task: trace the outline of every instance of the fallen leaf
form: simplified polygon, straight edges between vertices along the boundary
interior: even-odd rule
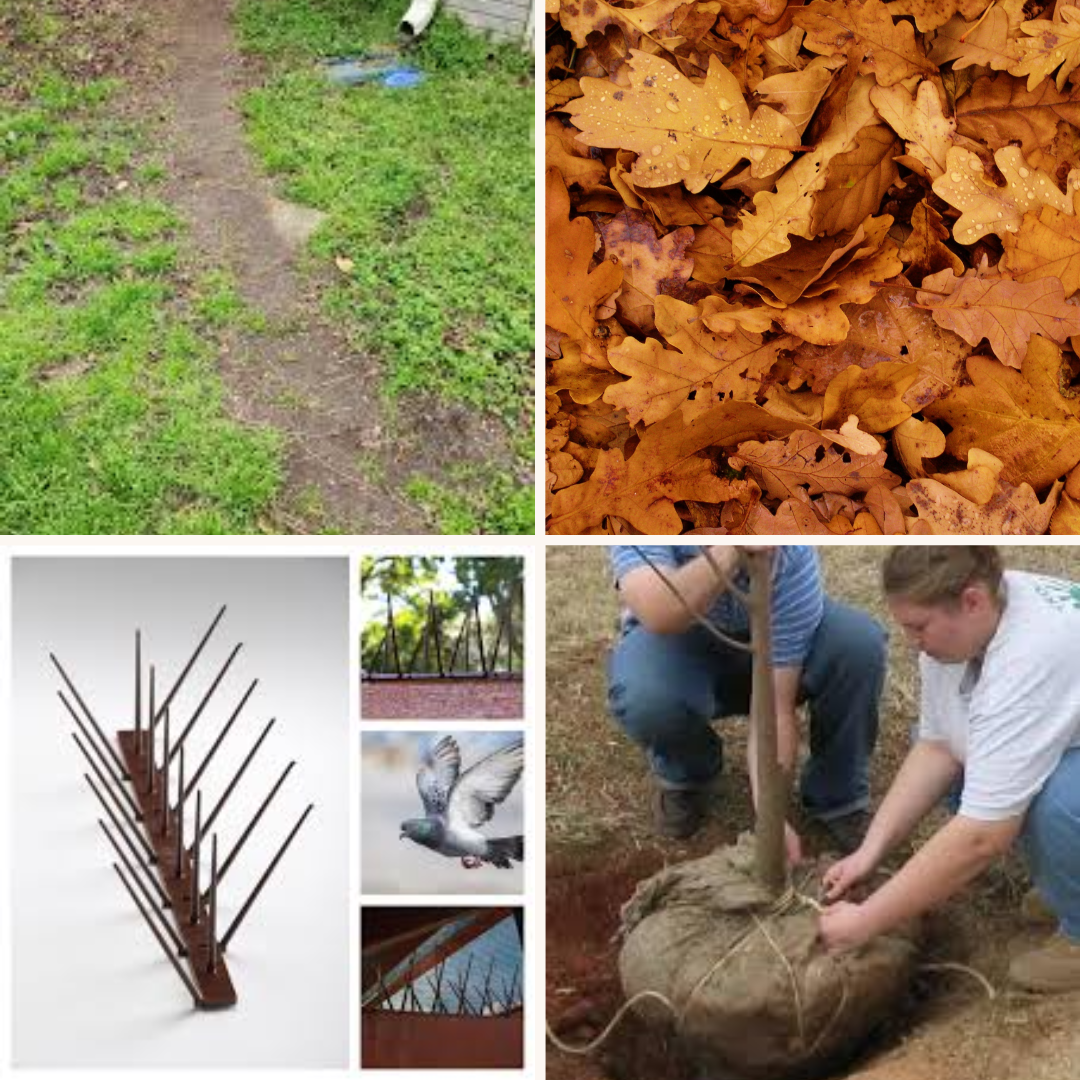
[[[608,386],[620,382],[620,376],[612,371],[603,371],[582,362],[580,343],[566,343],[564,347],[564,356],[549,365],[549,388],[553,390],[566,389],[576,403],[587,404],[601,397]]]
[[[955,121],[945,115],[940,94],[932,81],[927,79],[920,82],[914,99],[902,84],[888,87],[877,86],[871,92],[871,100],[882,117],[893,131],[906,141],[906,155],[900,162],[932,181],[945,173],[947,152],[952,145],[956,126]]]
[[[836,156],[852,149],[856,144],[859,132],[868,125],[876,122],[876,113],[869,97],[874,80],[862,76],[853,83],[843,108],[813,151],[802,155],[781,176],[772,192],[760,192],[753,197],[753,212],[741,211],[738,225],[732,235],[733,256],[741,267],[753,265],[789,250],[789,235],[812,238],[813,195],[825,185],[828,163]]]
[[[938,325],[930,313],[918,306],[910,292],[900,288],[880,290],[867,304],[845,306],[844,311],[851,327],[845,340],[830,346],[802,345],[793,353],[793,361],[811,378],[814,393],[825,393],[827,386],[839,373],[854,366],[867,369],[884,362],[902,364],[914,370],[915,376],[903,396],[904,403],[914,412],[943,395],[956,383],[971,348],[956,334]]]
[[[736,470],[746,469],[764,490],[776,498],[787,499],[801,488],[813,495],[828,491],[849,495],[867,490],[879,482],[893,487],[901,482],[900,478],[885,468],[885,451],[862,455],[834,448],[824,436],[797,430],[784,441],[774,440],[767,442],[748,441],[739,445],[736,453],[729,456],[727,463]]]
[[[926,460],[940,457],[946,451],[946,435],[934,424],[928,420],[921,420],[911,417],[899,423],[892,432],[894,451],[911,478],[927,477]]]
[[[617,308],[624,320],[645,333],[654,329],[654,300],[657,295],[679,293],[693,271],[693,260],[686,251],[694,239],[693,229],[686,227],[675,230],[660,239],[639,211],[625,210],[598,228],[604,240],[605,253],[610,258],[617,258],[623,272],[622,290],[616,302]]]
[[[1065,213],[1072,213],[1072,202],[1045,172],[1029,167],[1018,147],[1011,146],[995,151],[994,160],[1007,184],[1000,188],[986,175],[979,156],[961,147],[953,147],[947,154],[947,171],[932,184],[935,194],[963,212],[953,229],[953,235],[960,243],[971,244],[991,232],[1001,236],[1018,230],[1027,211],[1050,205]]]
[[[1033,91],[1028,91],[1023,80],[1003,72],[992,76],[983,76],[976,80],[969,92],[956,103],[956,127],[959,134],[985,143],[994,151],[1012,143],[1018,144],[1025,158],[1051,142],[1060,121],[1080,126],[1080,90],[1071,87],[1065,92],[1057,90],[1052,81],[1042,81]]]
[[[899,362],[884,362],[867,369],[852,366],[841,371],[829,384],[825,394],[823,425],[830,428],[854,413],[865,429],[872,432],[887,431],[912,415],[912,410],[903,402],[903,395],[918,376],[918,369],[910,364]]]
[[[812,4],[794,13],[792,22],[807,31],[803,44],[809,51],[826,55],[850,55],[852,44],[857,47],[856,58],[860,74],[874,74],[878,85],[887,86],[913,75],[933,73],[935,69],[916,46],[913,26],[903,21],[894,24],[887,5],[878,0],[815,0]]]
[[[602,33],[610,25],[623,31],[627,41],[636,46],[644,35],[651,35],[660,30],[671,30],[673,19],[681,9],[691,7],[687,0],[655,0],[629,8],[617,7],[606,0],[562,0],[561,9],[556,9],[562,24],[570,33],[577,47],[584,47],[590,32]]]
[[[912,231],[899,252],[900,258],[907,266],[907,276],[912,280],[921,282],[925,276],[946,269],[952,269],[958,276],[963,274],[964,262],[943,242],[950,237],[949,229],[943,224],[942,215],[924,199],[917,204],[911,216]]]
[[[1029,91],[1057,69],[1056,84],[1058,91],[1062,89],[1069,75],[1080,62],[1080,8],[1069,6],[1056,7],[1056,15],[1062,21],[1034,20],[1023,23],[1019,30],[1029,37],[1020,39],[1015,43],[1020,58],[1007,69],[1012,75],[1027,76],[1027,87]]]
[[[951,63],[954,72],[973,66],[986,67],[996,70],[1005,70],[1017,61],[1019,54],[1016,46],[1015,35],[1021,21],[1023,0],[1007,0],[989,8],[985,15],[974,22],[966,20],[961,16],[955,16],[939,29],[935,36],[929,59],[936,64]]]
[[[1025,483],[1015,486],[1003,480],[999,482],[996,493],[985,505],[979,506],[933,478],[910,481],[908,487],[921,519],[929,525],[933,534],[1039,535],[1046,532],[1058,500],[1061,484],[1056,484],[1041,505],[1032,487]]]
[[[945,473],[934,473],[932,479],[942,483],[977,505],[982,506],[986,505],[996,493],[998,478],[1003,468],[1003,461],[973,446],[968,453],[966,469]]]
[[[558,170],[552,169],[547,172],[546,319],[549,326],[581,344],[581,359],[587,365],[610,370],[602,348],[593,337],[597,321],[596,312],[598,305],[618,287],[622,278],[621,268],[610,261],[604,261],[594,269],[590,268],[596,245],[596,233],[592,222],[586,217],[569,218],[570,204],[566,187]]]
[[[1056,401],[1048,392],[1038,393],[1023,374],[987,357],[973,356],[966,362],[971,385],[958,387],[925,410],[927,418],[946,422],[953,428],[945,440],[949,454],[964,461],[972,447],[978,447],[1003,461],[1002,479],[1014,484],[1027,480],[1037,491],[1045,488],[1080,463],[1080,421],[1059,393]],[[1035,346],[1024,366],[1044,364],[1053,357],[1044,346]]]
[[[699,88],[664,59],[633,49],[629,68],[630,87],[616,88],[607,80],[582,78],[583,97],[571,103],[566,111],[581,130],[581,140],[591,145],[631,150],[639,155],[631,173],[634,184],[650,188],[681,182],[693,193],[726,173],[741,160],[751,160],[753,176],[767,176],[788,162],[800,139],[791,122],[769,106],[759,106],[751,116],[736,79],[714,55],[705,84]]]
[[[918,301],[931,309],[934,319],[939,325],[956,333],[971,345],[977,345],[985,336],[996,356],[1004,363],[1019,369],[1033,335],[1040,334],[1059,343],[1080,332],[1080,307],[1067,302],[1061,282],[1053,278],[1040,278],[1024,283],[1000,276],[956,278],[951,270],[945,270],[924,279],[922,288],[934,291],[917,293]]]
[[[1049,527],[1049,533],[1056,535],[1080,535],[1080,501],[1075,500],[1066,492],[1062,492],[1058,504],[1051,517]]]
[[[1003,241],[1004,253],[998,265],[998,271],[1019,281],[1026,283],[1042,278],[1054,278],[1060,280],[1065,298],[1071,296],[1080,288],[1080,218],[1072,214],[1064,214],[1053,206],[1044,206],[1037,212],[1032,211],[1025,214],[1022,227],[1018,232],[1007,234]]]
[[[834,156],[829,163],[823,188],[815,193],[810,228],[816,234],[829,236],[856,227],[878,208],[884,195],[898,178],[899,174],[894,158],[901,145],[892,130],[884,125],[876,124],[861,128],[852,149]]]

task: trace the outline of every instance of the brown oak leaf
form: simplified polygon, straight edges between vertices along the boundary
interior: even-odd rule
[[[1015,485],[1001,479],[994,495],[983,507],[975,504],[944,484],[932,479],[918,479],[908,483],[908,489],[923,521],[927,522],[933,534],[1037,535],[1046,532],[1058,500],[1061,484],[1056,484],[1041,504],[1031,486],[1026,483]]]
[[[977,345],[985,337],[996,355],[1002,362],[1015,368],[1020,368],[1032,336],[1038,333],[1060,344],[1072,335],[1080,333],[1080,307],[1066,300],[1061,282],[1053,278],[1040,278],[1024,283],[1000,276],[966,276],[958,279],[950,269],[924,278],[922,291],[917,294],[919,302],[929,307],[935,320],[939,325],[956,333],[971,345]]]
[[[1065,92],[1057,90],[1052,81],[1044,81],[1028,92],[1022,79],[1003,72],[995,75],[980,77],[956,104],[956,124],[958,133],[969,138],[984,141],[993,151],[1016,142],[1026,158],[1052,141],[1060,120],[1080,126],[1080,90],[1071,86]]]
[[[966,362],[971,385],[958,387],[925,410],[927,418],[946,421],[952,428],[945,442],[949,453],[963,461],[974,446],[1003,461],[1002,478],[1015,485],[1027,480],[1037,491],[1045,488],[1080,463],[1080,422],[1064,397],[1033,385],[1034,369],[1060,359],[1060,350],[1044,342],[1030,350],[1024,365],[1025,372],[1017,372],[988,357],[973,356]]]
[[[1060,22],[1042,19],[1024,22],[1019,31],[1028,36],[1016,42],[1019,59],[1007,69],[1010,73],[1019,76],[1027,76],[1027,90],[1031,90],[1057,69],[1056,84],[1058,91],[1062,89],[1069,75],[1080,62],[1080,7],[1060,6],[1055,10]]]
[[[948,392],[956,384],[964,360],[972,350],[960,337],[937,324],[929,313],[918,306],[909,292],[898,289],[882,289],[868,304],[845,306],[844,311],[851,324],[847,337],[838,344],[828,346],[802,345],[793,353],[793,361],[811,377],[814,393],[823,393],[832,379],[851,366],[868,369],[883,362],[902,364],[914,369],[916,376],[903,396],[904,403],[914,412]]]
[[[589,33],[595,31],[602,34],[607,26],[614,26],[622,30],[628,42],[635,46],[640,43],[642,35],[652,35],[659,31],[672,31],[673,20],[680,14],[680,10],[691,6],[688,0],[654,0],[629,8],[617,7],[606,0],[561,0],[560,22],[571,34],[578,48],[584,47]]]
[[[860,74],[873,74],[879,85],[888,86],[917,74],[932,74],[935,69],[916,45],[913,26],[903,21],[894,24],[887,5],[879,0],[815,0],[809,6],[794,13],[793,23],[807,31],[803,46],[812,52],[828,55],[845,55],[858,64]]]
[[[582,133],[580,139],[589,145],[632,150],[638,155],[631,176],[637,186],[654,187],[683,182],[690,192],[699,192],[708,183],[723,176],[741,160],[748,159],[754,176],[768,176],[788,162],[800,139],[792,123],[775,110],[762,104],[751,114],[736,79],[714,55],[704,86],[696,85],[665,59],[632,49],[628,88],[618,88],[607,80],[582,78],[583,97],[570,103],[566,110]]]
[[[590,271],[596,243],[596,233],[592,222],[586,217],[569,218],[570,204],[566,187],[557,169],[550,169],[547,174],[546,313],[547,325],[581,343],[581,359],[587,365],[610,370],[602,347],[594,337],[597,321],[597,307],[620,286],[622,272],[618,265],[606,260]]]
[[[911,364],[900,362],[881,362],[867,369],[852,366],[843,370],[831,380],[825,393],[823,423],[824,427],[833,427],[852,414],[858,417],[864,429],[871,432],[886,432],[910,416],[913,410],[903,401],[903,396],[918,376],[918,369]]]
[[[622,290],[616,302],[617,308],[624,320],[643,332],[650,332],[654,326],[654,301],[658,294],[678,295],[693,271],[693,260],[686,251],[694,239],[694,231],[689,226],[674,230],[661,238],[640,212],[627,209],[599,227],[607,256],[617,258],[623,270]]]
[[[1066,297],[1072,296],[1080,287],[1080,219],[1074,214],[1064,214],[1054,207],[1044,206],[1037,212],[1031,211],[1024,215],[1022,228],[1017,233],[1009,233],[1003,239],[1004,254],[998,265],[999,272],[1025,283],[1041,278],[1059,278]],[[1080,203],[1080,192],[1073,198]]]
[[[971,244],[990,232],[1003,236],[1020,229],[1025,212],[1050,204],[1065,213],[1072,213],[1072,202],[1046,173],[1028,165],[1018,147],[1010,146],[994,152],[994,162],[1007,183],[1001,188],[986,174],[980,156],[960,147],[953,147],[947,154],[947,171],[932,184],[935,194],[963,212],[953,229],[954,238],[962,244]]]
[[[802,488],[812,495],[828,492],[848,495],[866,491],[879,482],[891,487],[901,483],[901,478],[885,469],[886,454],[883,450],[869,455],[860,455],[832,446],[829,439],[820,434],[798,431],[783,441],[771,440],[767,442],[749,441],[739,445],[736,453],[729,456],[728,463],[734,469],[747,470],[763,489],[776,498],[787,499]]]
[[[892,432],[894,452],[911,478],[927,477],[926,461],[940,457],[946,451],[946,436],[935,424],[927,420],[921,420],[911,417],[899,424]]]

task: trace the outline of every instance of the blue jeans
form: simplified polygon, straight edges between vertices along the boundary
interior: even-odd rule
[[[706,788],[722,770],[722,741],[710,724],[715,718],[748,713],[751,681],[750,655],[716,642],[707,632],[696,626],[684,634],[657,635],[633,623],[616,645],[609,660],[608,708],[626,733],[646,751],[653,773],[664,787],[687,789]],[[810,815],[828,821],[869,805],[869,762],[878,730],[878,705],[886,664],[886,637],[883,628],[869,615],[826,598],[823,616],[802,669],[800,694],[808,702],[810,717],[810,755],[802,772],[800,786],[804,806]]]
[[[1080,747],[1067,751],[1028,809],[1019,842],[1035,887],[1042,898],[1058,917],[1061,931],[1071,940],[1080,942]]]

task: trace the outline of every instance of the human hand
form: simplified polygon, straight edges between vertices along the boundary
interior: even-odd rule
[[[855,885],[867,879],[876,869],[876,863],[864,851],[862,847],[850,855],[831,865],[823,875],[824,898],[827,903],[838,900]]]
[[[870,940],[874,935],[863,905],[841,901],[824,909],[819,917],[819,936],[829,951],[844,951],[854,949]]]

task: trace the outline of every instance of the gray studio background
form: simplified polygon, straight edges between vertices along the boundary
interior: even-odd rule
[[[347,1065],[349,1006],[348,814],[348,564],[343,558],[127,558],[16,558],[13,563],[12,738],[14,1009],[14,1057],[18,1066],[245,1066],[342,1067]],[[82,776],[88,769],[68,733],[74,726],[55,693],[62,684],[47,655],[55,652],[107,734],[132,726],[134,691],[134,630],[142,628],[144,661],[156,661],[160,701],[222,604],[229,609],[172,707],[173,732],[182,727],[237,641],[245,643],[185,746],[189,777],[254,677],[261,681],[201,781],[205,809],[216,800],[271,716],[278,719],[215,825],[222,860],[289,760],[298,762],[221,886],[219,924],[223,932],[309,801],[314,810],[234,937],[226,957],[240,1003],[227,1011],[199,1013],[110,866],[117,858],[96,823],[104,814]]]
[[[444,857],[400,836],[400,823],[407,818],[423,817],[423,809],[415,781],[424,750],[446,734],[454,737],[462,754],[462,773],[485,755],[521,739],[521,732],[470,732],[442,730],[420,733],[363,731],[361,781],[362,891],[373,894],[426,894],[455,895],[488,894],[521,895],[524,885],[524,863],[513,863],[509,870],[485,864],[473,869],[463,868],[460,859]],[[503,803],[497,806],[492,820],[479,830],[489,837],[524,834],[524,780],[522,776]],[[527,836],[525,852],[526,863],[531,856]]]

